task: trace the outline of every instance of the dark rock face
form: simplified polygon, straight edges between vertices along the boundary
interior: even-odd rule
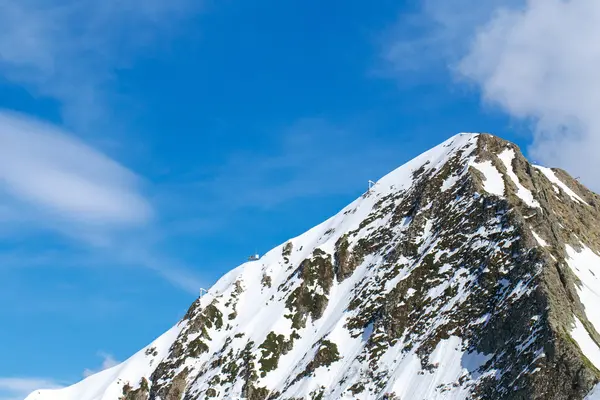
[[[415,399],[515,399],[582,400],[599,380],[600,373],[571,335],[576,317],[595,343],[600,343],[600,334],[588,319],[577,289],[582,285],[567,263],[566,244],[577,249],[586,247],[600,254],[600,198],[560,170],[546,171],[530,164],[515,145],[490,135],[457,136],[382,179],[376,186],[329,221],[269,252],[263,258],[233,271],[190,307],[181,324],[181,330],[164,358],[154,367],[148,384],[124,390],[122,400],[250,399],[254,400]],[[552,181],[547,174],[554,174],[561,184]]]

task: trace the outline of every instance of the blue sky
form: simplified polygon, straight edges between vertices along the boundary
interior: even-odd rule
[[[594,172],[600,122],[595,111],[600,102],[596,69],[581,69],[600,60],[600,50],[586,38],[600,12],[594,2],[489,1],[458,0],[452,7],[440,0],[406,1],[238,1],[158,0],[0,1],[0,305],[0,400],[18,399],[37,387],[69,384],[128,357],[178,321],[201,288],[210,286],[219,276],[243,262],[254,251],[263,252],[326,219],[363,192],[369,179],[375,179],[456,133],[486,131],[516,142],[539,162],[568,169],[596,188],[600,186]],[[568,41],[546,46],[548,40],[569,33],[581,46],[577,52]]]

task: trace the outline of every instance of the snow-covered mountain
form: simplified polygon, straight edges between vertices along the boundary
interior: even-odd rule
[[[488,134],[459,134],[380,179],[373,188],[329,220],[271,250],[259,260],[248,262],[229,272],[192,305],[180,323],[125,362],[64,389],[35,391],[26,400],[82,400],[301,399],[322,400],[345,399],[429,400],[438,399],[600,399],[600,347],[600,198],[560,170],[531,165],[515,145]]]

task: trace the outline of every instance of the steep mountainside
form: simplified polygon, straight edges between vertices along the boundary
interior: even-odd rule
[[[600,376],[600,198],[563,172],[529,164],[515,145],[488,134],[462,134],[453,137],[384,177],[368,192],[333,217],[304,234],[277,247],[256,261],[248,262],[230,272],[192,305],[182,321],[154,342],[122,364],[61,390],[43,390],[32,393],[26,400],[82,400],[301,399],[322,400],[345,399],[569,399],[600,398],[600,388],[590,395]]]

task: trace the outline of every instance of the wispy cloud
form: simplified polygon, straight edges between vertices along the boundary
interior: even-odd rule
[[[111,84],[116,69],[128,67],[136,57],[161,41],[177,32],[183,21],[196,13],[202,2],[193,0],[103,0],[59,0],[50,2],[43,0],[0,0],[0,74],[12,81],[25,86],[36,94],[57,99],[63,103],[67,118],[77,123],[88,123],[102,115],[106,96],[112,95],[104,89]]]
[[[29,216],[41,213],[48,221],[55,223],[65,222],[81,226],[101,226],[106,228],[142,224],[148,222],[152,216],[152,208],[141,192],[141,180],[133,173],[118,163],[68,134],[52,126],[21,115],[0,111],[0,194],[5,200],[8,196],[11,200],[4,203],[17,202],[31,210],[23,215]]]
[[[153,218],[155,211],[146,194],[143,180],[124,166],[81,141],[72,135],[58,128],[22,115],[0,112],[0,202],[3,210],[2,230],[43,230],[58,233],[86,247],[88,251],[105,258],[108,254],[112,263],[140,266],[153,270],[176,285],[195,294],[200,285],[199,280],[184,265],[163,255],[147,243],[144,233],[157,228]]]
[[[442,0],[420,0],[414,10],[402,12],[393,26],[384,33],[381,50],[382,68],[387,75],[396,79],[407,80],[423,77],[423,80],[431,81],[436,76],[432,72],[442,72],[460,60],[468,46],[474,32],[481,23],[486,21],[497,12],[498,8],[520,3],[523,0],[491,0],[485,1],[463,0],[448,1]]]
[[[422,0],[419,13],[401,19],[399,26],[392,30],[384,50],[384,57],[394,75],[401,79],[408,70],[431,72],[433,67],[447,67],[458,81],[474,83],[487,103],[498,107],[514,118],[531,123],[533,143],[529,149],[530,154],[542,163],[567,169],[596,190],[600,190],[600,180],[596,171],[600,170],[600,160],[595,153],[600,146],[600,118],[597,110],[600,106],[600,81],[596,71],[600,61],[600,47],[595,39],[600,33],[600,3],[593,0],[533,0],[489,1],[461,0],[457,3],[440,0]],[[408,33],[401,28],[411,21],[426,28]]]
[[[62,387],[62,385],[50,379],[38,378],[8,377],[0,377],[0,400],[23,400],[24,398],[35,390],[42,389],[53,389]]]
[[[134,235],[131,239],[119,239],[111,244],[106,250],[116,250],[116,258],[123,264],[133,266],[141,266],[157,274],[179,288],[193,295],[198,295],[199,288],[203,286],[206,282],[202,280],[194,269],[190,265],[167,254],[156,248],[156,244],[151,241],[145,239],[143,235]],[[156,230],[163,230],[163,228],[152,227]]]
[[[600,148],[600,83],[598,72],[600,61],[600,45],[597,39],[600,35],[600,3],[593,0],[566,1],[562,0],[530,0],[524,9],[506,9],[498,13],[477,31],[472,45],[460,64],[458,72],[478,85],[485,100],[500,107],[512,116],[529,120],[533,123],[534,139],[530,152],[534,157],[551,166],[560,166],[579,176],[594,189],[600,190],[600,158],[597,153]]]
[[[103,360],[99,369],[85,369],[82,376],[86,377],[90,376],[96,373],[113,367],[121,363],[115,359],[113,355],[99,350],[98,355]]]

